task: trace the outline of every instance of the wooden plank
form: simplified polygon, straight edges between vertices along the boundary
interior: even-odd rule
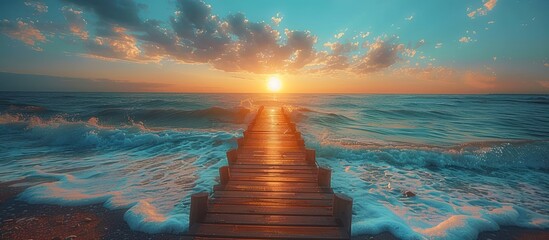
[[[290,186],[278,187],[262,186],[240,185],[215,185],[214,190],[237,191],[246,191],[269,192],[286,192],[309,193],[330,193],[332,192],[330,188],[318,187],[296,187]]]
[[[238,214],[208,214],[205,218],[203,222],[206,223],[231,224],[261,225],[288,226],[331,226],[335,227],[339,225],[333,217],[317,216],[300,216],[278,215],[260,215]]]
[[[311,165],[310,163],[303,161],[280,161],[272,160],[274,161],[269,161],[261,162],[262,164],[267,165],[278,165],[297,166],[304,166]],[[258,162],[259,161],[247,160],[238,160],[234,163],[237,165],[256,165]]]
[[[259,192],[249,191],[245,192],[237,191],[216,191],[213,195],[214,198],[219,198],[224,197],[229,198],[231,197],[236,198],[240,198],[244,197],[249,198],[261,198],[282,199],[318,199],[333,200],[334,194],[330,193],[303,193],[281,192]]]
[[[305,207],[301,206],[263,206],[251,205],[247,206],[243,205],[236,205],[214,204],[209,204],[207,210],[208,213],[223,213],[246,214],[260,214],[264,215],[266,214],[283,215],[306,216],[332,216],[333,212],[332,207],[309,206]]]
[[[237,156],[236,161],[240,160],[245,161],[243,160],[254,161],[259,161],[268,162],[274,160],[291,160],[302,161],[306,161],[306,156],[295,155],[280,153],[282,154],[274,154],[269,156],[247,155]]]
[[[257,181],[258,182],[244,181],[240,181],[232,180],[226,185],[245,185],[243,184],[250,186],[261,186],[282,187],[286,186],[301,187],[318,187],[318,183],[302,182],[294,182],[290,183],[286,182],[277,182],[273,181],[269,182]]]
[[[258,172],[260,173],[254,172],[246,172],[230,171],[230,173],[231,177],[236,176],[243,177],[247,176],[248,177],[287,177],[296,178],[300,177],[311,178],[317,178],[318,174],[316,173],[300,173],[280,172]]]
[[[256,155],[254,154],[259,154],[263,156],[268,157],[272,155],[276,155],[284,153],[284,154],[291,155],[306,155],[306,151],[305,149],[301,149],[290,151],[286,151],[276,150],[273,148],[266,148],[264,149],[239,149],[238,152],[238,156],[249,154]]]
[[[294,154],[296,153],[285,151],[271,151],[267,153],[263,151],[256,151],[258,152],[250,153],[243,153],[237,154],[237,159],[241,159],[266,160],[287,159],[301,160],[305,160],[306,158],[306,154],[304,153]]]
[[[279,177],[259,176],[256,177],[252,176],[230,176],[231,180],[240,181],[253,181],[274,182],[318,182],[318,178],[306,177]]]
[[[291,170],[316,170],[319,168],[315,165],[306,165],[298,166],[278,165],[273,164],[271,165],[251,164],[247,164],[249,165],[234,165],[230,167],[231,170],[236,169],[270,169]]]
[[[209,203],[216,204],[227,204],[236,205],[240,204],[245,205],[253,205],[270,206],[274,205],[279,206],[322,206],[327,207],[332,206],[334,200],[330,199],[283,199],[261,198],[262,199],[254,198],[236,197],[234,198],[212,198]]]
[[[304,174],[309,173],[312,174],[317,174],[319,170],[312,168],[314,169],[277,169],[257,168],[230,168],[230,172],[233,173],[270,173],[291,174],[295,173]]]
[[[262,226],[246,225],[224,224],[210,224],[204,223],[193,226],[189,230],[189,232],[196,236],[205,237],[221,237],[219,236],[237,238],[258,238],[281,239],[311,239],[312,237],[316,239],[348,239],[349,237],[346,233],[342,231],[340,227],[315,227],[293,226]]]

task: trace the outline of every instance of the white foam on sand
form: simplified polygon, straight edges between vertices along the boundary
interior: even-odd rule
[[[107,209],[128,209],[123,217],[132,229],[149,233],[165,232],[178,233],[187,231],[190,195],[197,192],[210,191],[216,183],[217,171],[220,166],[226,165],[225,152],[235,144],[235,138],[242,130],[233,132],[198,130],[150,130],[142,126],[107,127],[99,125],[97,121],[73,122],[59,119],[54,121],[44,122],[36,120],[32,123],[24,122],[29,144],[46,145],[52,154],[43,155],[21,159],[14,165],[7,165],[8,168],[18,169],[8,177],[49,178],[55,181],[40,184],[28,188],[17,197],[22,200],[33,203],[77,206],[102,203]],[[63,149],[68,149],[67,154],[63,154]]]
[[[387,231],[402,239],[475,239],[481,231],[496,231],[502,226],[516,226],[530,228],[549,228],[549,217],[546,206],[549,196],[539,194],[546,191],[543,187],[549,179],[547,173],[530,169],[510,169],[506,168],[487,171],[480,168],[463,169],[450,166],[436,167],[424,162],[448,161],[453,157],[440,153],[421,150],[389,149],[368,150],[360,149],[347,149],[336,146],[321,144],[313,139],[309,139],[308,146],[317,149],[317,162],[332,169],[332,184],[334,191],[346,194],[354,199],[352,235],[375,234]],[[417,195],[413,197],[403,196],[405,191],[411,191]]]

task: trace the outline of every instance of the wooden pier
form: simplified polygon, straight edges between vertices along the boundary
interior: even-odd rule
[[[261,107],[255,118],[249,125],[242,138],[238,139],[238,148],[227,152],[229,166],[220,167],[220,184],[215,186],[213,194],[199,193],[192,195],[189,226],[189,234],[197,238],[302,239],[349,239],[351,233],[352,199],[340,194],[334,194],[331,188],[331,170],[319,167],[316,162],[314,150],[307,149],[300,134],[282,107]]]

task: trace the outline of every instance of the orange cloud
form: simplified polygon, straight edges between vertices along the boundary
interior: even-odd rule
[[[137,39],[133,36],[126,33],[126,29],[122,27],[114,27],[110,30],[112,31],[109,37],[96,37],[92,39],[86,43],[87,48],[90,50],[90,54],[85,56],[92,57],[97,57],[103,59],[114,59],[139,61],[148,60],[152,60],[152,59],[142,54],[143,53],[140,49],[137,44]]]
[[[497,0],[489,0],[485,3],[484,3],[482,7],[475,9],[477,10],[472,11],[467,14],[469,18],[475,18],[475,16],[483,16],[487,15],[489,11],[490,11],[496,6]]]
[[[488,0],[484,5],[485,8],[490,11],[496,6],[497,0]]]
[[[48,12],[48,6],[43,3],[43,2],[36,0],[25,0],[24,2],[25,6],[31,7],[32,8],[38,13],[44,13]]]
[[[33,26],[34,23],[31,21],[27,23],[20,20],[16,23],[5,19],[0,22],[0,31],[11,38],[19,40],[30,46],[35,46],[35,42],[46,42],[46,37],[38,29]]]
[[[283,19],[283,18],[280,13],[277,13],[275,17],[274,15],[271,19],[274,25],[277,26],[278,26]]]
[[[88,32],[85,29],[87,23],[86,21],[82,16],[82,11],[77,10],[65,6],[61,9],[64,16],[68,23],[69,31],[74,35],[80,38],[80,39],[87,40],[89,36]]]
[[[472,41],[473,40],[469,37],[463,36],[465,37],[460,38],[458,41],[462,43],[468,43]]]

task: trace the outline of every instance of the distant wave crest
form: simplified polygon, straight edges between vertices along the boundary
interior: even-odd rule
[[[549,170],[549,141],[508,141],[474,142],[448,147],[431,146],[427,145],[396,143],[392,144],[386,143],[366,142],[362,142],[350,139],[324,139],[321,138],[310,141],[320,151],[320,155],[335,158],[344,153],[357,156],[344,156],[355,158],[358,156],[364,156],[362,160],[377,161],[384,161],[390,164],[405,165],[416,165],[424,167],[460,167],[472,169],[477,169],[481,168],[485,169],[512,168],[527,168]]]

